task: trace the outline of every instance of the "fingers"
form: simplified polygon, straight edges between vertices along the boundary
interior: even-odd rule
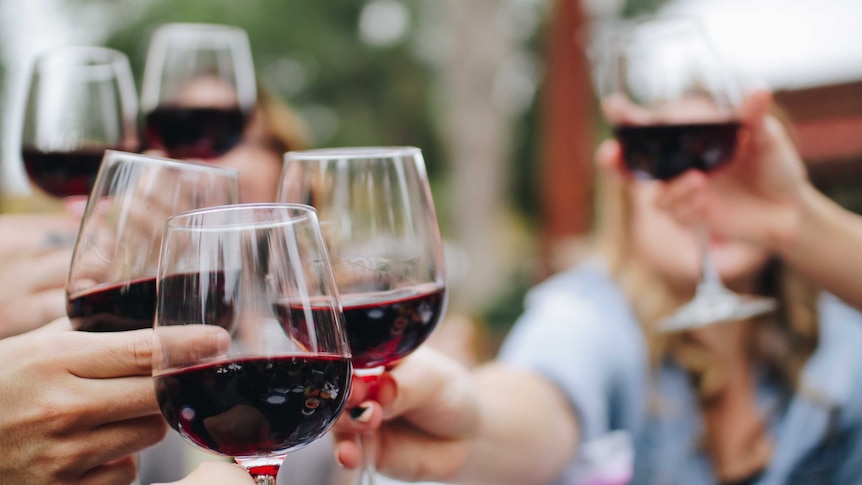
[[[15,301],[3,302],[0,306],[0,338],[19,334],[38,329],[48,323],[63,317],[66,313],[65,302],[65,289],[58,288],[28,295],[19,296]]]
[[[614,94],[603,99],[601,103],[602,110],[606,118],[612,125],[633,124],[643,125],[644,124],[649,124],[654,120],[654,116],[647,110],[633,103],[624,96],[620,94]]]
[[[349,436],[340,438],[336,434],[335,459],[340,465],[348,469],[354,469],[359,466],[361,458],[361,452],[357,444],[354,436]]]
[[[352,435],[368,432],[372,431],[380,426],[383,420],[383,412],[381,406],[377,403],[373,401],[367,401],[353,408],[349,408],[344,411],[343,418],[339,420],[335,428],[336,437],[342,439],[352,439]]]
[[[622,148],[619,142],[615,139],[607,139],[600,144],[596,151],[596,159],[599,166],[603,169],[611,172],[616,173],[625,178],[629,178],[631,176],[624,162]]]
[[[148,329],[134,331],[102,333],[80,332],[64,333],[58,344],[63,348],[58,350],[66,354],[62,362],[68,372],[80,378],[99,379],[132,376],[151,376],[153,359],[153,331]]]
[[[130,483],[135,480],[136,472],[136,463],[134,457],[128,456],[100,466],[88,471],[80,480],[81,485],[113,485],[123,483]]]
[[[658,187],[655,203],[658,208],[670,212],[680,224],[687,225],[703,218],[703,212],[705,208],[705,194],[708,183],[707,175],[697,170],[691,170],[673,180],[662,184]]]
[[[390,372],[397,386],[390,403],[383,405],[383,415],[385,419],[401,416],[417,427],[433,435],[440,437],[456,437],[473,433],[478,425],[478,404],[469,370],[442,354],[429,348],[421,347]]]
[[[747,95],[740,109],[740,117],[747,130],[749,139],[756,153],[764,153],[776,136],[781,136],[776,133],[776,126],[780,127],[780,123],[770,114],[773,100],[771,91],[764,89],[757,89]],[[781,127],[778,131],[785,131]]]
[[[67,316],[63,316],[47,324],[42,326],[32,332],[59,332],[72,331],[73,329],[70,321]]]
[[[211,461],[203,463],[196,468],[188,477],[176,482],[170,482],[175,485],[253,485],[254,481],[247,472],[237,465],[224,462]],[[153,484],[156,485],[171,485],[169,484]]]
[[[153,415],[120,422],[110,423],[88,431],[85,437],[78,441],[70,442],[75,446],[87,446],[87,450],[70,450],[68,456],[73,457],[79,470],[84,471],[96,468],[140,451],[161,441],[167,432],[167,425],[161,415]]]
[[[69,406],[73,409],[80,409],[79,415],[83,425],[98,427],[104,423],[130,420],[142,417],[160,414],[160,409],[157,402],[152,377],[142,376],[106,379],[84,379],[75,384],[75,394],[71,396]],[[94,401],[93,396],[99,396],[98,403],[98,412],[93,412]]]
[[[155,331],[155,347],[153,357],[153,369],[157,371],[172,368],[198,363],[203,360],[225,354],[229,349],[231,338],[227,330],[215,325],[180,325],[158,327]]]
[[[17,277],[25,277],[24,281],[19,282],[26,288],[36,291],[48,289],[61,289],[65,288],[65,284],[68,274],[72,256],[72,249],[70,248],[44,254],[40,257],[27,261],[27,271]]]

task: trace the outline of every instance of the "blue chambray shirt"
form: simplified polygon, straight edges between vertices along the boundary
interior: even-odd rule
[[[702,431],[696,400],[684,370],[669,362],[650,376],[643,333],[623,293],[599,264],[592,261],[548,279],[527,293],[525,310],[501,348],[500,361],[541,374],[561,388],[578,416],[582,443],[593,441],[613,431],[623,430],[631,433],[635,456],[633,485],[705,485],[717,483],[708,458],[696,446]],[[847,485],[862,484],[862,314],[826,293],[819,300],[820,344],[803,371],[803,385],[807,392],[781,399],[778,390],[763,378],[758,383],[759,405],[763,411],[772,410],[770,425],[776,445],[766,471],[753,483],[765,485]],[[647,412],[649,384],[657,386],[663,403],[661,414]],[[557,483],[572,484],[579,464],[575,456],[568,471]]]

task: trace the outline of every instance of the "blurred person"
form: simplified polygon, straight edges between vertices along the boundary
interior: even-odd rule
[[[856,250],[862,243],[862,218],[843,208],[816,189],[807,177],[805,166],[778,119],[770,116],[748,127],[751,148],[742,160],[712,174],[691,171],[661,187],[655,202],[674,215],[680,223],[687,224],[695,220],[705,223],[713,233],[727,238],[740,239],[776,252],[790,265],[830,291],[858,308],[862,307],[862,259],[857,257]],[[771,93],[761,89],[753,94],[745,108],[749,111],[766,111],[771,104]],[[612,152],[608,159],[619,168],[620,157]],[[605,149],[615,153],[618,149],[613,141]]]
[[[378,470],[400,479],[506,484],[572,483],[709,484],[855,483],[862,474],[862,358],[855,346],[862,340],[862,314],[816,286],[816,274],[781,251],[746,240],[712,237],[710,247],[718,272],[730,289],[778,298],[779,310],[768,316],[668,334],[656,332],[656,321],[691,297],[699,277],[698,250],[693,233],[657,205],[672,194],[672,185],[620,175],[619,148],[606,142],[596,154],[606,171],[599,202],[600,215],[592,258],[538,285],[527,295],[526,308],[507,339],[497,360],[471,371],[431,349],[422,348],[387,374],[373,402],[360,381],[355,381],[350,403],[366,412],[342,417],[337,426],[337,458],[348,468],[358,464],[355,434],[377,428]],[[769,101],[756,93],[748,99],[741,120],[755,132],[731,166],[757,159],[765,166],[774,166],[796,154],[781,127],[767,113]],[[759,214],[734,211],[738,226],[757,225]]]

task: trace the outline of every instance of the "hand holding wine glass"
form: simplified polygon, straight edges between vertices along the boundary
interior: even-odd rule
[[[623,31],[616,38],[605,82],[601,87],[603,108],[621,147],[621,157],[629,173],[640,179],[672,180],[691,170],[706,172],[723,170],[734,157],[740,137],[739,89],[712,49],[699,23],[694,19],[683,17],[642,19]],[[694,299],[658,324],[661,331],[674,331],[721,322],[745,319],[773,311],[776,303],[770,299],[733,293],[723,285],[710,257],[708,232],[703,226],[699,230],[701,246],[701,279]]]
[[[320,438],[338,418],[349,394],[351,378],[350,352],[342,326],[343,316],[330,262],[313,208],[296,204],[244,204],[192,211],[175,215],[168,220],[160,256],[157,315],[155,328],[157,344],[153,373],[160,408],[167,422],[191,443],[207,451],[233,458],[261,484],[273,484],[285,454]],[[232,338],[230,346],[217,355],[197,351],[177,330],[195,327],[224,329]]]
[[[167,218],[175,213],[198,208],[233,203],[238,200],[238,183],[235,171],[210,165],[196,164],[108,150],[87,205],[73,254],[66,287],[68,315],[76,329],[94,331],[116,331],[152,327],[156,302],[155,298],[158,251]]]
[[[385,369],[391,368],[425,341],[443,316],[447,295],[442,244],[421,150],[413,147],[362,147],[299,151],[286,153],[279,200],[312,204],[318,211],[324,236],[331,254],[337,283],[342,297],[348,335],[356,374],[367,378],[372,388]],[[365,434],[363,441],[365,457],[360,483],[373,483],[375,475],[373,437]]]
[[[256,102],[256,89],[254,69],[247,34],[241,29],[225,25],[180,23],[165,25],[156,30],[151,41],[146,62],[141,99],[148,148],[161,151],[171,158],[208,160],[221,156],[240,143]]]
[[[100,47],[66,47],[45,52],[37,58],[31,74],[22,137],[22,153],[27,174],[34,185],[49,195],[60,198],[87,196],[90,192],[106,149],[136,151],[139,147],[137,132],[137,96],[128,60],[122,52]]]
[[[0,403],[4,411],[0,419],[0,430],[4,438],[0,442],[0,475],[5,483],[85,483],[91,480],[95,483],[127,483],[135,477],[135,464],[132,454],[158,442],[164,437],[167,428],[159,413],[151,381],[152,330],[106,334],[95,334],[79,332],[38,330],[0,340]],[[216,340],[205,337],[198,344],[203,347]]]

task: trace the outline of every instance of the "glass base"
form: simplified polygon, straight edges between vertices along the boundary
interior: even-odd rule
[[[776,299],[749,295],[741,295],[725,290],[725,291],[698,294],[691,301],[684,305],[671,315],[660,320],[657,327],[659,332],[666,333],[707,326],[712,324],[743,320],[773,312],[777,304]]]

